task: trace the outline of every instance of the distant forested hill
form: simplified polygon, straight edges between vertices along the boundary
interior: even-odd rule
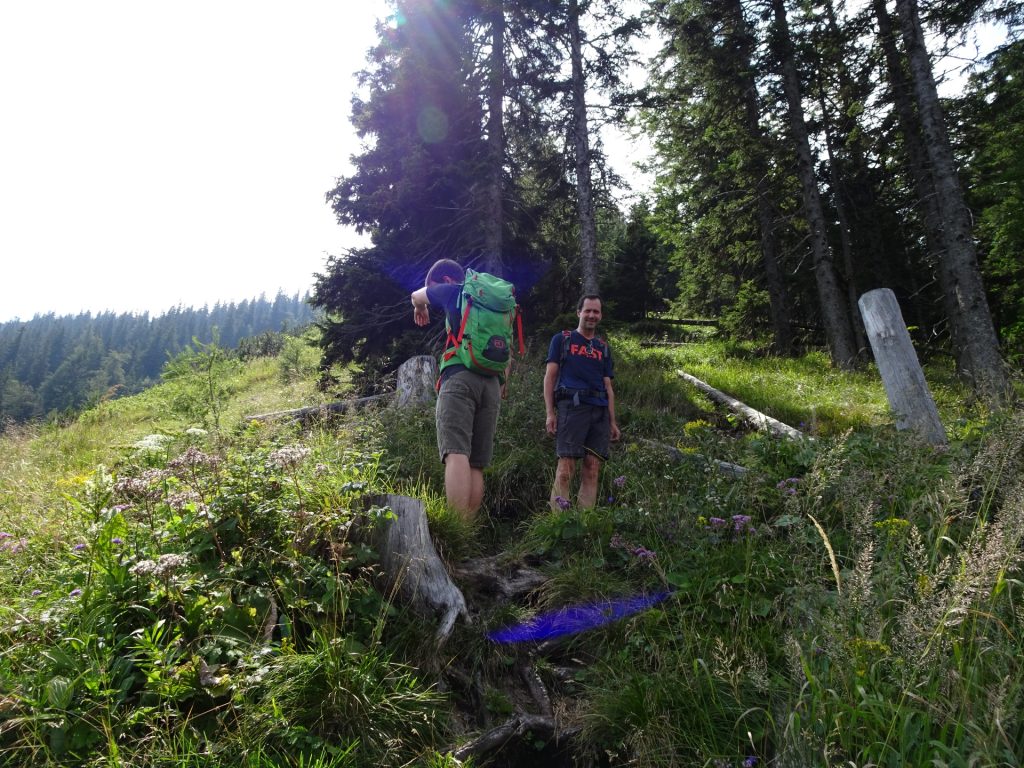
[[[269,332],[299,329],[313,321],[315,313],[304,297],[279,294],[271,301],[265,297],[198,309],[178,307],[152,319],[148,314],[85,313],[72,316],[38,315],[28,321],[13,321],[0,324],[0,431],[4,422],[29,420],[73,411],[106,397],[137,392],[156,382],[165,363],[195,339],[205,344],[215,340],[223,348],[234,349],[240,341]]]

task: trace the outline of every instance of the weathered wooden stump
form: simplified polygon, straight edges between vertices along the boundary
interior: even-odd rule
[[[947,444],[947,437],[905,324],[896,297],[890,289],[883,288],[870,291],[861,296],[858,303],[875,360],[884,385],[891,410],[895,416],[897,429],[914,431],[932,445],[943,446]]]
[[[367,497],[367,505],[388,506],[394,515],[375,526],[374,543],[380,557],[382,568],[390,585],[407,604],[420,615],[431,618],[440,617],[439,626],[435,636],[439,646],[448,639],[459,616],[468,619],[468,612],[463,592],[453,583],[431,540],[425,508],[421,500],[395,494]]]
[[[435,399],[435,385],[438,375],[438,364],[432,356],[421,355],[413,357],[401,364],[397,373],[397,393],[395,403],[396,407],[403,407],[409,405],[432,403]]]

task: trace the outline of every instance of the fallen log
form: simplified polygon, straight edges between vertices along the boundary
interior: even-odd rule
[[[448,639],[458,618],[470,619],[463,594],[451,579],[433,544],[429,531],[425,507],[420,500],[395,494],[368,497],[364,500],[368,507],[388,507],[392,514],[386,516],[373,527],[373,542],[380,556],[381,564],[390,586],[419,615],[429,618],[439,617],[439,625],[435,637],[439,648]]]
[[[716,459],[709,459],[701,454],[683,452],[674,446],[649,439],[641,438],[639,442],[666,452],[672,461],[679,462],[686,460],[700,461],[713,467],[722,474],[738,479],[744,477],[749,473],[749,469],[740,465]]]
[[[328,414],[343,414],[353,408],[388,399],[394,396],[393,391],[388,393],[312,406],[253,415],[243,416],[243,421],[266,421],[289,418],[298,421],[302,421],[319,416],[324,416]]]
[[[699,379],[681,370],[676,370],[679,376],[703,392],[712,400],[731,409],[759,430],[768,432],[779,436],[797,440],[804,439],[813,441],[813,438],[804,434],[798,430],[754,409],[735,398],[712,387]]]

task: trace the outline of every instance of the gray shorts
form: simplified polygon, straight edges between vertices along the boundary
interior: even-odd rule
[[[468,455],[470,466],[482,469],[490,464],[493,453],[493,445],[500,408],[500,383],[497,377],[482,375],[466,370],[452,375],[442,382],[438,395],[435,418],[439,453],[442,463],[449,453]]]
[[[607,407],[586,404],[574,405],[572,399],[563,399],[557,402],[557,424],[556,453],[559,458],[583,458],[588,452],[603,460],[608,459],[610,440],[610,419]]]

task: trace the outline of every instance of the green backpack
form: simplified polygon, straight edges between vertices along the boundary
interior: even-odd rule
[[[475,372],[487,375],[502,375],[510,360],[514,330],[518,330],[520,355],[525,352],[522,336],[521,316],[512,283],[490,274],[466,268],[464,283],[456,305],[462,317],[459,329],[455,332],[446,321],[448,335],[445,350],[442,356],[441,369],[456,362]]]

